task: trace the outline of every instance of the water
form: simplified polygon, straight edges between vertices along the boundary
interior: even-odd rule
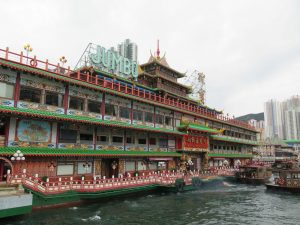
[[[226,182],[213,188],[206,189],[190,192],[174,194],[150,194],[138,197],[116,198],[109,201],[103,201],[87,205],[81,205],[74,207],[61,208],[42,210],[34,212],[29,215],[10,219],[0,220],[0,224],[21,225],[54,225],[58,224],[87,225],[100,224],[104,225],[117,224],[129,224],[136,225],[140,224],[163,225],[171,224],[174,225],[219,224],[240,224],[267,225],[300,224],[300,195],[295,195],[283,193],[266,192],[265,186],[249,186],[238,184],[233,185]]]

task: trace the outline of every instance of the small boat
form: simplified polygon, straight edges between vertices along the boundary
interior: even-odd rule
[[[268,182],[272,174],[272,173],[269,166],[262,164],[253,164],[249,165],[241,166],[238,172],[235,173],[235,177],[237,182],[243,183],[247,184],[258,185],[264,184]]]
[[[275,164],[272,170],[272,181],[268,183],[266,183],[266,186],[268,190],[274,190],[287,191],[295,193],[300,193],[300,169],[298,163],[293,161],[288,161],[290,162],[284,162],[277,164]]]

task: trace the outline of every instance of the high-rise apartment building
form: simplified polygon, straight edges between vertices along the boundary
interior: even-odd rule
[[[291,98],[283,102],[279,102],[275,100],[271,100],[265,103],[264,106],[265,125],[266,133],[266,137],[273,138],[278,137],[282,139],[295,140],[300,139],[300,96],[292,96]]]
[[[138,57],[138,46],[133,41],[132,43],[130,39],[126,39],[125,41],[119,44],[118,45],[117,49],[119,54],[123,56],[124,57],[131,59],[133,61],[137,61]]]

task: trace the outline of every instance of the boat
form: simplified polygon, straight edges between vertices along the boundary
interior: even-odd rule
[[[251,164],[249,165],[241,166],[239,171],[235,174],[236,181],[247,184],[258,185],[264,184],[268,182],[272,174],[272,173],[269,166],[264,164]]]
[[[300,193],[300,169],[298,163],[295,161],[285,161],[287,162],[276,163],[273,168],[272,171],[272,176],[273,178],[271,182],[265,184],[268,190],[272,190],[287,191],[295,193]]]

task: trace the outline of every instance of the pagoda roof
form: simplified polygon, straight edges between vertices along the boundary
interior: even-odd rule
[[[14,154],[18,149],[26,156],[90,156],[111,157],[109,156],[118,157],[126,157],[130,156],[134,157],[139,156],[148,157],[181,157],[181,154],[175,152],[141,151],[136,151],[114,150],[96,150],[74,149],[64,149],[41,147],[0,147],[0,155],[9,156]]]
[[[184,88],[185,88],[190,91],[192,90],[192,87],[182,84],[173,80],[163,76],[159,74],[151,74],[147,72],[142,72],[144,73],[139,74],[139,76],[144,75],[146,75],[153,78],[157,78],[155,77],[161,78],[168,81],[173,83]]]
[[[171,71],[175,73],[179,79],[180,78],[185,77],[185,73],[182,73],[176,70],[171,68],[167,62],[165,56],[165,54],[162,58],[158,57],[154,57],[151,53],[151,55],[148,61],[149,62],[140,65],[141,67],[153,64],[157,64],[165,68],[166,69]]]

